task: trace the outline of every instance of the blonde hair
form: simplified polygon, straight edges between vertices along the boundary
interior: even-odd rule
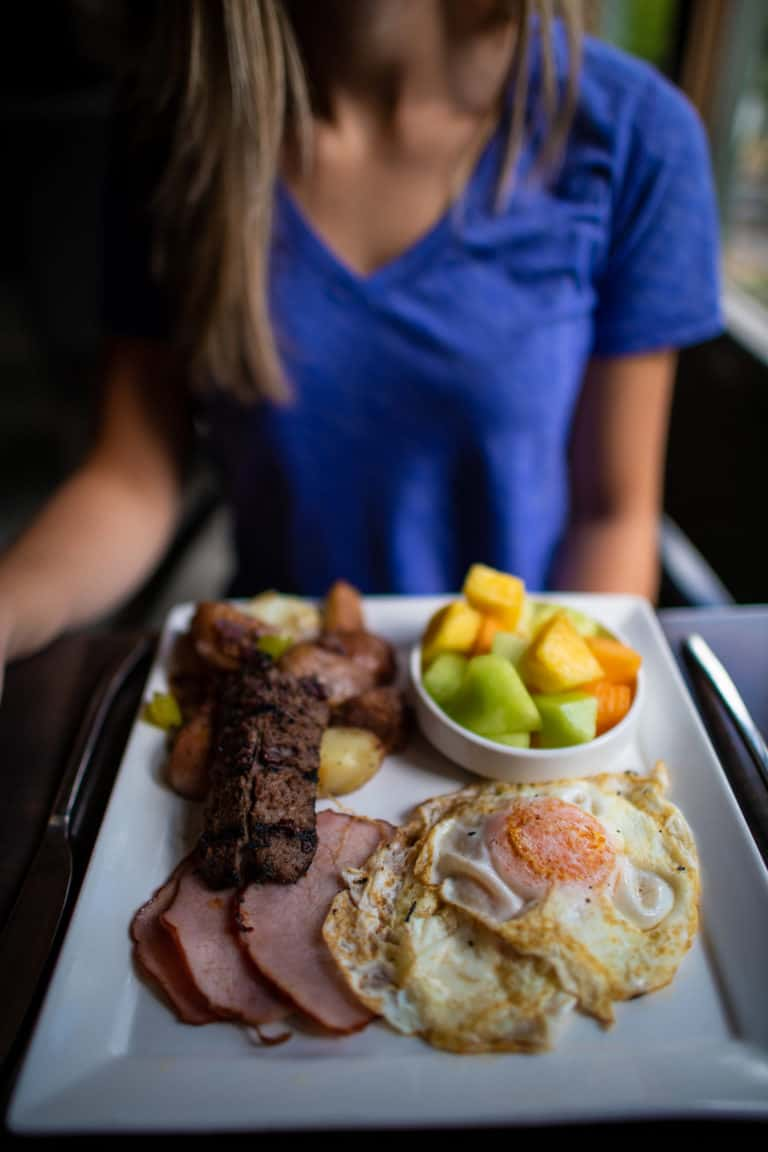
[[[211,381],[245,401],[264,398],[279,402],[289,399],[270,315],[268,284],[273,195],[284,147],[290,142],[306,164],[311,154],[311,110],[307,82],[294,31],[282,0],[163,0],[156,8],[155,36],[143,55],[142,68],[158,114],[167,117],[171,148],[154,203],[156,234],[156,270],[176,308],[176,335],[193,380],[203,385]],[[518,33],[508,84],[512,102],[496,192],[497,210],[506,202],[526,135],[531,48],[536,33],[541,41],[541,79],[536,108],[542,143],[538,157],[540,170],[551,168],[563,150],[576,102],[581,30],[579,0],[501,0],[500,12],[517,22]],[[552,33],[556,10],[565,28],[569,64],[564,87],[558,84]]]

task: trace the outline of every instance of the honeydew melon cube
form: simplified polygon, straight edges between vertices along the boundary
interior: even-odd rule
[[[512,632],[500,631],[495,634],[491,648],[491,652],[508,660],[517,668],[520,660],[528,645],[528,641],[524,637]]]
[[[468,662],[463,684],[451,703],[449,713],[458,723],[479,735],[493,737],[506,733],[538,731],[541,722],[537,709],[517,670],[503,657],[491,653],[472,657]]]
[[[597,714],[597,700],[595,696],[579,692],[534,695],[533,700],[541,717],[542,725],[538,738],[539,746],[543,748],[553,748],[566,747],[586,743],[594,739],[596,734]]]
[[[445,652],[438,656],[423,674],[422,681],[426,690],[436,703],[442,708],[447,709],[451,701],[455,697],[462,685],[465,677],[468,661],[466,657],[454,652]]]
[[[494,737],[494,741],[507,746],[526,749],[531,747],[531,734],[527,732],[517,732],[515,733],[507,733]]]

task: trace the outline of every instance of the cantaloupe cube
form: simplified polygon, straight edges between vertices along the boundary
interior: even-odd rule
[[[596,736],[601,735],[619,723],[628,712],[632,704],[633,692],[630,686],[623,684],[618,684],[605,679],[583,686],[583,692],[596,696],[598,702],[596,728]]]
[[[599,636],[586,638],[586,643],[603,669],[604,678],[613,683],[633,686],[636,680],[637,674],[642,662],[642,657],[638,652],[614,638]]]
[[[463,586],[463,593],[468,603],[480,613],[493,616],[505,630],[514,630],[520,617],[525,594],[525,587],[523,581],[516,577],[496,570],[481,564],[474,564],[470,568]]]
[[[429,621],[422,640],[422,666],[425,670],[440,653],[451,651],[467,655],[471,653],[482,622],[482,615],[464,601],[452,601],[437,611]]]
[[[502,625],[495,617],[488,615],[483,615],[481,619],[481,624],[473,648],[473,655],[486,654],[491,651],[495,635],[502,630]]]
[[[524,681],[531,691],[539,693],[562,693],[590,682],[604,678],[602,667],[565,613],[558,613],[541,628],[521,659],[520,668]]]

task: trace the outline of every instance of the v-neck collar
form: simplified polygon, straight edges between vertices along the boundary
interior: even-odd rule
[[[324,274],[360,292],[373,295],[385,291],[389,286],[411,274],[469,214],[492,212],[493,189],[499,172],[502,145],[512,110],[513,91],[510,85],[503,95],[501,116],[479,155],[461,194],[428,228],[399,254],[368,274],[360,273],[344,260],[319,233],[291,193],[281,175],[276,180],[276,199],[283,225],[289,229],[296,241]],[[528,101],[537,90],[541,64],[541,50],[538,34],[532,40],[529,65]],[[520,162],[531,161],[531,142],[525,134]],[[565,43],[561,36],[555,39],[555,51]],[[538,17],[534,16],[534,29],[538,29]]]
[[[293,236],[307,254],[322,271],[358,291],[373,294],[384,291],[392,284],[408,276],[440,246],[468,206],[468,197],[479,181],[484,187],[488,180],[487,168],[494,162],[502,131],[502,125],[498,123],[480,153],[461,197],[447,208],[429,227],[400,253],[369,273],[361,273],[348,264],[323,238],[306,215],[281,177],[277,179],[276,193],[283,224],[289,228]]]
[[[277,181],[277,194],[284,221],[307,253],[325,272],[361,291],[383,290],[393,282],[409,274],[417,264],[427,257],[440,242],[451,225],[454,209],[450,206],[431,226],[400,253],[369,273],[361,273],[342,259],[317,231],[282,180]]]

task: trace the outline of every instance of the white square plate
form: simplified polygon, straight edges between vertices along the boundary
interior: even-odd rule
[[[682,1117],[768,1117],[768,877],[649,604],[631,596],[560,596],[558,600],[588,612],[617,629],[644,655],[648,692],[636,742],[614,768],[646,768],[663,758],[672,773],[671,799],[681,806],[693,829],[702,861],[702,930],[669,988],[617,1007],[615,1025],[609,1032],[575,1013],[552,1053],[463,1056],[442,1053],[377,1023],[357,1035],[339,1039],[299,1033],[277,1048],[254,1047],[244,1029],[225,1023],[196,1028],[180,1024],[134,969],[128,928],[134,912],[170,874],[193,835],[199,807],[185,803],[163,784],[164,736],[140,721],[133,729],[63,947],[11,1105],[8,1124],[17,1132],[164,1130],[180,1131],[493,1125]],[[404,754],[389,758],[377,776],[344,803],[359,812],[400,823],[414,803],[464,785],[470,778],[415,736]],[[393,640],[403,657],[440,601],[434,598],[370,598],[366,603],[368,626]],[[180,606],[170,615],[146,690],[164,689],[166,661],[173,638],[189,622],[190,606]]]

